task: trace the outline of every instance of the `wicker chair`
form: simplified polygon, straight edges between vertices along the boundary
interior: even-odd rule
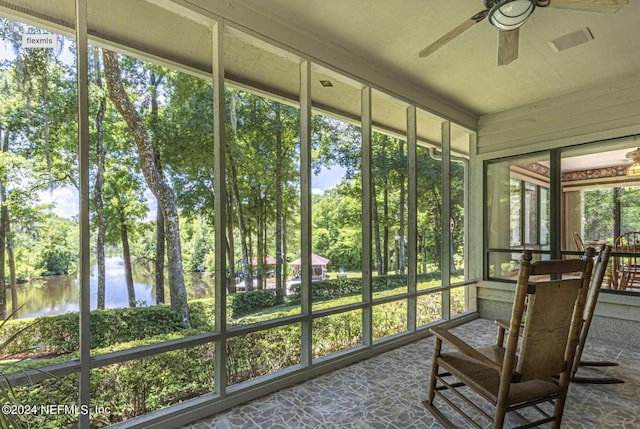
[[[532,250],[524,250],[520,268],[505,347],[498,345],[475,349],[442,327],[435,327],[430,330],[436,338],[430,382],[428,400],[423,403],[445,428],[458,428],[438,407],[438,401],[449,405],[472,426],[478,428],[487,427],[476,422],[483,417],[490,421],[494,429],[503,427],[507,413],[530,407],[540,412],[542,417],[518,427],[531,427],[550,422],[559,429],[569,385],[593,266],[594,248],[587,248],[584,259],[573,259],[532,262]],[[537,404],[554,400],[554,414],[547,414]],[[482,398],[491,405],[492,413],[474,402]],[[443,351],[443,343],[452,346],[456,351]],[[555,279],[563,274],[573,274],[566,279]],[[468,395],[469,388],[479,395]],[[530,281],[534,275],[537,281]]]

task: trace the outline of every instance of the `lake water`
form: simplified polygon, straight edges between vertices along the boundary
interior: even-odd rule
[[[76,275],[62,275],[35,280],[29,283],[19,285],[18,296],[18,302],[22,307],[18,315],[19,318],[25,318],[74,312],[79,311],[79,282]],[[110,309],[128,307],[128,298],[123,261],[121,257],[109,257],[105,259],[106,271],[106,282],[105,307]],[[155,294],[154,277],[143,264],[136,264],[133,268],[134,287],[137,301],[141,305],[155,305]],[[214,280],[212,275],[208,273],[185,273],[185,282],[187,290],[188,299],[206,298],[214,296]],[[91,271],[90,290],[90,307],[92,311],[97,308],[97,266],[93,266]],[[11,312],[11,293],[7,288],[7,310]],[[165,278],[165,303],[169,302],[168,282]]]

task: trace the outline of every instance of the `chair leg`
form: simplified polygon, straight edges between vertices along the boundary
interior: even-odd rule
[[[438,358],[441,352],[442,344],[442,339],[436,338],[430,376],[429,388],[428,403],[433,404],[436,392],[437,375],[439,368],[438,362]]]
[[[553,415],[554,419],[552,423],[552,429],[560,429],[563,415],[563,411],[565,406],[566,400],[568,393],[568,384],[570,379],[570,375],[567,371],[561,375],[559,383],[562,389],[558,397],[555,401],[554,408],[554,413]]]
[[[495,410],[495,414],[493,424],[493,429],[501,429],[503,428],[506,415],[506,405],[505,403],[497,402]]]

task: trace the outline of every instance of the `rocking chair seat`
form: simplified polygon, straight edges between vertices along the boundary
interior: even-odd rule
[[[483,364],[459,352],[442,353],[438,360],[441,367],[449,372],[466,385],[473,386],[475,391],[494,404],[497,400],[500,384],[500,371]],[[517,408],[518,404],[530,402],[532,397],[540,398],[540,403],[553,399],[561,392],[557,379],[550,377],[544,379],[536,379],[512,384],[507,401],[507,406]]]

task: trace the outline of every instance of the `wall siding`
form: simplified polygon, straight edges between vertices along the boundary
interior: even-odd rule
[[[496,154],[516,148],[525,148],[529,151],[541,148],[555,147],[601,140],[623,137],[640,133],[640,79],[636,76],[631,76],[612,83],[521,107],[496,114],[483,116],[479,120],[477,154],[490,157],[492,153]]]

